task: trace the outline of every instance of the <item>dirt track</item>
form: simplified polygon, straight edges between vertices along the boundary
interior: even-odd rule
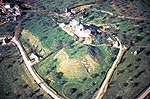
[[[104,95],[106,91],[110,80],[113,74],[113,73],[117,67],[119,63],[121,60],[121,59],[126,51],[127,49],[124,45],[123,46],[118,38],[116,38],[118,41],[120,45],[119,52],[116,58],[116,59],[107,73],[105,78],[101,86],[98,90],[93,97],[93,99],[102,99],[102,98]]]

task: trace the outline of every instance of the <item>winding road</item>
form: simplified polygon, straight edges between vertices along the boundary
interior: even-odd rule
[[[94,95],[92,99],[102,99],[102,98],[104,95],[106,91],[110,80],[113,74],[115,69],[116,69],[118,65],[121,60],[121,58],[122,58],[124,54],[127,49],[125,46],[123,46],[117,36],[116,38],[117,40],[120,45],[119,48],[120,46],[119,51],[119,52],[116,58],[116,59],[107,73],[105,78],[101,86],[98,90]]]
[[[14,43],[15,43],[15,44],[18,48],[22,56],[27,68],[28,68],[28,69],[30,73],[33,77],[37,84],[46,92],[48,92],[46,93],[52,97],[52,98],[57,99],[64,99],[58,95],[54,90],[49,87],[47,87],[44,83],[44,81],[43,83],[40,77],[39,79],[39,75],[38,77],[34,71],[33,72],[32,65],[33,65],[29,59],[21,44],[17,38],[15,37],[13,37],[11,41]]]
[[[58,95],[58,93],[45,83],[43,79],[39,76],[33,68],[32,69],[33,64],[30,60],[21,43],[19,40],[19,38],[20,38],[23,27],[22,26],[22,22],[28,18],[33,14],[31,13],[30,13],[26,15],[21,19],[16,27],[14,37],[12,37],[11,41],[8,43],[6,44],[12,44],[16,46],[19,50],[21,54],[27,68],[37,84],[50,96],[54,99],[64,99]],[[2,44],[6,42],[2,39],[6,39],[4,38],[8,36],[3,36],[5,37],[1,38],[0,39],[3,40]]]

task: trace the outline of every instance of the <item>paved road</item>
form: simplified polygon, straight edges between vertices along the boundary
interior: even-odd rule
[[[19,39],[18,41],[15,37],[12,39],[12,42],[14,42],[18,48],[20,52],[27,67],[29,71],[39,86],[48,93],[48,96],[49,94],[52,98],[57,99],[63,99],[59,96],[58,95],[54,90],[50,89],[46,86],[43,84],[43,83],[33,70],[32,68],[32,64],[24,50],[20,42],[19,43]]]

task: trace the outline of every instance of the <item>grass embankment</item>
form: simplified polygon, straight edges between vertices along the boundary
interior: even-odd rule
[[[24,29],[22,33],[22,37],[24,42],[27,43],[29,43],[27,44],[33,48],[31,49],[37,49],[37,53],[38,51],[42,56],[46,56],[47,55],[53,51],[69,44],[73,42],[73,38],[71,37],[63,31],[54,23],[53,22],[48,16],[38,16],[34,15],[30,20],[25,22]],[[40,17],[40,21],[39,19]]]

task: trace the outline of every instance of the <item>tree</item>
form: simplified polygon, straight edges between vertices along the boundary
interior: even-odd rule
[[[58,72],[55,74],[56,78],[61,79],[63,77],[63,73],[62,72]]]
[[[52,43],[51,48],[53,50],[60,49],[64,46],[63,45],[61,40],[54,39]]]

